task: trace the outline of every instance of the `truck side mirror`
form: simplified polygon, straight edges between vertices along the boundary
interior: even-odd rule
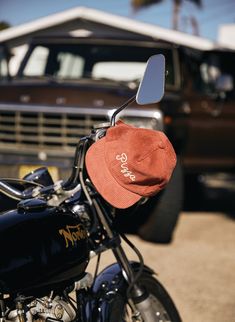
[[[225,92],[232,91],[234,88],[233,77],[231,75],[227,74],[221,74],[217,79],[215,83],[215,87],[217,91],[221,92]]]
[[[159,55],[154,55],[150,57],[147,63],[144,75],[140,83],[136,97],[136,102],[140,105],[150,104],[159,102],[162,98],[164,94],[165,78],[165,57],[161,54],[157,54]]]

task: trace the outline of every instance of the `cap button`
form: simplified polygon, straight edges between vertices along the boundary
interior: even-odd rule
[[[158,147],[162,149],[166,148],[165,147],[165,144],[161,141],[158,143]]]

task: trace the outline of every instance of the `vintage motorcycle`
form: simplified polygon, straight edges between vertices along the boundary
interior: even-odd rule
[[[137,94],[116,110],[113,115],[109,124],[102,124],[92,130],[90,136],[81,139],[77,145],[71,177],[66,181],[53,182],[47,169],[40,168],[29,174],[23,179],[1,179],[0,186],[2,212],[0,216],[0,241],[1,249],[0,272],[0,322],[6,322],[46,321],[50,322],[63,321],[68,322],[75,321],[79,322],[104,321],[114,322],[129,321],[142,321],[149,322],[164,321],[181,322],[180,316],[171,298],[162,285],[158,282],[152,269],[144,265],[143,258],[138,250],[126,237],[115,229],[115,209],[107,203],[97,191],[88,176],[86,170],[85,159],[88,148],[106,134],[108,128],[114,126],[117,114],[135,100],[140,104],[147,104],[159,101],[163,95],[165,70],[164,59],[162,55],[151,56],[147,63],[145,73],[140,84]],[[112,250],[117,261],[99,272],[99,263],[101,254],[107,250]],[[122,245],[123,240],[137,254],[139,262],[129,261]],[[94,256],[98,257],[94,274],[86,272],[87,265]]]

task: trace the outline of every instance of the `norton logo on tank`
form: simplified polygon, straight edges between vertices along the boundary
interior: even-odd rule
[[[87,234],[84,228],[81,224],[80,224],[72,226],[68,225],[67,225],[65,229],[60,229],[59,232],[64,238],[66,246],[66,248],[68,248],[70,244],[70,242],[73,247],[77,240],[78,241],[87,237]]]

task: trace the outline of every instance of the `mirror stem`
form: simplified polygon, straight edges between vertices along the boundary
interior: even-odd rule
[[[136,95],[135,95],[132,97],[117,109],[116,110],[113,114],[111,118],[111,126],[114,126],[115,124],[115,119],[117,114],[118,114],[125,108],[130,104],[136,101]]]

